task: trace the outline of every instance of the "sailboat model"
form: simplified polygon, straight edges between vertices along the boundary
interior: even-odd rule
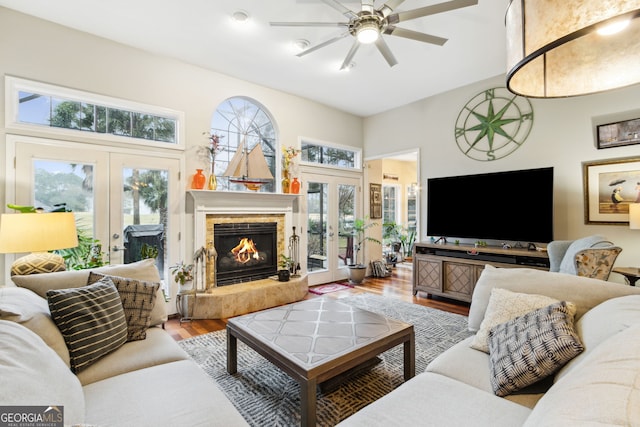
[[[266,161],[263,151],[259,142],[249,153],[245,149],[244,139],[240,144],[236,152],[230,161],[228,167],[223,175],[229,178],[230,182],[242,184],[249,190],[256,191],[260,188],[260,186],[269,182],[274,179]]]

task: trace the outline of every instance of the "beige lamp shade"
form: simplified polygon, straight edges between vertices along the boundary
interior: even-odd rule
[[[33,213],[3,214],[0,219],[0,253],[18,253],[33,252],[33,254],[18,259],[12,264],[11,274],[30,274],[65,270],[64,261],[59,255],[47,253],[47,251],[77,247],[78,243],[74,214],[70,212],[58,212],[56,213]]]
[[[632,229],[640,229],[640,203],[630,203],[629,206],[629,228]]]
[[[632,85],[640,82],[640,18],[640,0],[511,0],[506,15],[507,56],[507,88],[517,94],[530,97],[550,98],[583,95]],[[602,34],[616,26],[623,29],[608,35]]]

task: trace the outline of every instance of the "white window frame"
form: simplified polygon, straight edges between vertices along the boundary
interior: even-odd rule
[[[75,138],[82,137],[83,141],[94,143],[109,141],[126,147],[143,146],[185,151],[185,113],[180,111],[93,93],[29,80],[11,76],[5,76],[5,128],[12,130],[45,132],[50,135],[59,135],[60,137]],[[44,129],[42,125],[18,122],[19,91],[24,91],[63,98],[73,101],[91,103],[112,108],[120,109],[166,117],[176,120],[176,143],[153,141],[136,138],[105,133],[96,133],[64,128],[48,127]]]
[[[395,217],[393,221],[397,224],[402,224],[403,212],[402,205],[400,201],[402,193],[402,186],[398,184],[394,184],[382,183],[382,189],[383,205],[384,203],[384,192],[385,188],[395,188],[394,207],[395,213]],[[383,219],[384,217],[384,204],[383,206]]]
[[[298,147],[301,148],[303,143],[307,143],[320,146],[344,150],[354,152],[354,167],[343,167],[321,163],[309,162],[300,160],[300,165],[315,166],[322,166],[323,168],[332,169],[354,171],[362,171],[362,149],[357,147],[329,142],[305,137],[300,137],[298,141]]]

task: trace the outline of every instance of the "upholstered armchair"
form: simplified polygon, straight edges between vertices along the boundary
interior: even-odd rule
[[[547,247],[548,254],[550,262],[550,271],[576,275],[607,280],[613,267],[615,261],[622,249],[614,245],[603,236],[599,235],[593,235],[575,240],[558,240],[550,242]]]

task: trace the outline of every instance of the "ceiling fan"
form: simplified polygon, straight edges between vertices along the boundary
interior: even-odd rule
[[[356,37],[353,44],[341,66],[341,70],[348,67],[361,44],[374,44],[391,67],[398,63],[381,35],[390,35],[442,46],[448,39],[398,27],[396,24],[419,18],[465,7],[476,5],[479,0],[454,0],[401,12],[393,11],[406,0],[389,0],[378,8],[374,8],[374,0],[361,0],[361,8],[359,12],[352,11],[336,0],[322,0],[322,2],[334,8],[347,18],[348,22],[270,22],[270,26],[321,27],[334,27],[345,28],[344,32],[325,41],[300,52],[296,55],[301,57],[342,39],[349,35]]]

